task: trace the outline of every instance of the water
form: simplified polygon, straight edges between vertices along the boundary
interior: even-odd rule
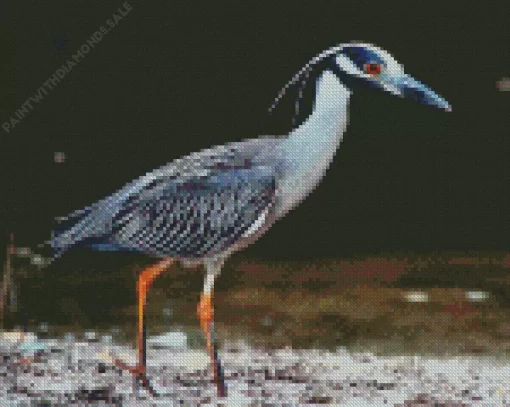
[[[216,284],[215,314],[219,339],[241,339],[261,348],[311,348],[332,349],[341,346],[387,354],[508,354],[510,350],[510,314],[507,303],[510,286],[508,254],[503,253],[445,253],[432,255],[393,255],[325,260],[313,262],[288,262],[270,263],[246,259],[231,259]],[[51,336],[63,337],[70,334],[90,340],[108,336],[115,342],[134,344],[136,333],[136,278],[143,265],[113,265],[91,260],[79,265],[72,259],[63,263],[55,269],[39,272],[19,266],[16,270],[19,292],[17,313],[7,315],[4,322],[6,329],[26,324],[28,329]],[[158,278],[150,292],[147,309],[148,336],[178,330],[185,333],[191,348],[200,348],[206,345],[200,331],[196,311],[203,280],[203,270],[187,270],[177,267]]]

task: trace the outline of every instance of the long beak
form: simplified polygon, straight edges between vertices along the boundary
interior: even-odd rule
[[[452,109],[450,104],[444,99],[427,86],[408,75],[403,75],[393,84],[400,96],[413,100],[419,103],[428,105],[443,109],[450,112]]]

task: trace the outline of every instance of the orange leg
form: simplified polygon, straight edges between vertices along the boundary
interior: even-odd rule
[[[137,352],[137,366],[131,368],[119,360],[114,360],[115,364],[122,369],[128,371],[135,376],[142,385],[147,388],[151,395],[156,395],[146,375],[146,340],[145,317],[146,299],[152,283],[155,278],[173,264],[174,260],[169,257],[147,268],[140,273],[137,286],[138,300],[138,319]]]
[[[221,364],[218,357],[214,328],[214,312],[212,302],[213,295],[203,293],[200,298],[200,302],[198,306],[198,314],[200,321],[201,328],[207,340],[207,346],[210,356],[214,374],[214,381],[216,384],[218,397],[226,397],[226,388],[224,382],[224,377]]]

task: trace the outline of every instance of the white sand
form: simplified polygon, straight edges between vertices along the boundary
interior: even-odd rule
[[[495,407],[510,406],[510,363],[491,357],[472,356],[446,359],[416,356],[382,357],[369,354],[352,354],[343,349],[332,352],[320,350],[292,350],[264,351],[241,344],[225,343],[220,353],[224,366],[228,397],[220,401],[216,397],[205,351],[181,348],[166,348],[150,349],[148,356],[148,373],[161,397],[152,399],[143,389],[138,396],[134,393],[131,376],[112,365],[106,355],[111,353],[131,363],[135,360],[135,349],[96,342],[74,342],[59,340],[39,340],[37,346],[25,346],[21,350],[19,342],[0,341],[0,407],[23,406],[171,406],[175,405],[196,406],[202,405],[247,406],[287,406],[324,404],[354,407],[385,406],[436,406],[440,407],[485,406]],[[20,359],[33,349],[40,349],[42,343],[45,350],[35,362],[25,363]]]

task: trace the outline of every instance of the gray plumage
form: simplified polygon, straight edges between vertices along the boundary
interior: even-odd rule
[[[132,182],[113,194],[60,220],[50,243],[57,257],[73,246],[82,245],[101,250],[124,251],[136,251],[163,257],[196,258],[213,255],[231,246],[242,237],[259,218],[273,208],[276,200],[277,176],[281,160],[276,156],[283,138],[265,137],[213,147],[176,160]]]
[[[344,44],[324,51],[303,67],[281,91],[275,100],[276,104],[291,86],[298,86],[297,108],[304,97],[303,89],[313,96],[311,112],[284,137],[267,137],[214,147],[177,160],[134,181],[110,196],[63,219],[54,232],[50,244],[57,256],[76,245],[87,245],[96,249],[137,251],[157,256],[174,258],[186,265],[204,265],[206,272],[199,308],[201,325],[207,340],[219,398],[227,394],[222,369],[217,353],[211,300],[216,279],[229,255],[253,242],[270,228],[273,223],[302,201],[320,182],[336,153],[348,123],[348,105],[353,89],[360,83],[450,111],[450,105],[432,90],[405,73],[402,66],[387,52],[370,44]],[[144,314],[148,283],[172,263],[174,259],[165,259],[140,274],[138,289],[139,299],[138,360],[137,377],[150,389],[145,373],[146,358]]]
[[[201,259],[218,260],[227,258],[229,254],[253,241],[302,200],[318,185],[338,149],[348,122],[348,104],[353,88],[361,83],[447,110],[452,110],[446,101],[427,87],[405,73],[402,66],[387,52],[369,44],[343,44],[323,52],[306,64],[280,93],[275,101],[276,104],[290,86],[299,86],[300,99],[303,88],[313,89],[313,105],[311,113],[287,135],[282,137],[263,137],[211,148],[177,160],[134,181],[110,196],[65,218],[55,229],[50,244],[57,257],[75,245],[87,245],[96,249],[137,251],[163,257],[176,257],[190,262]]]

